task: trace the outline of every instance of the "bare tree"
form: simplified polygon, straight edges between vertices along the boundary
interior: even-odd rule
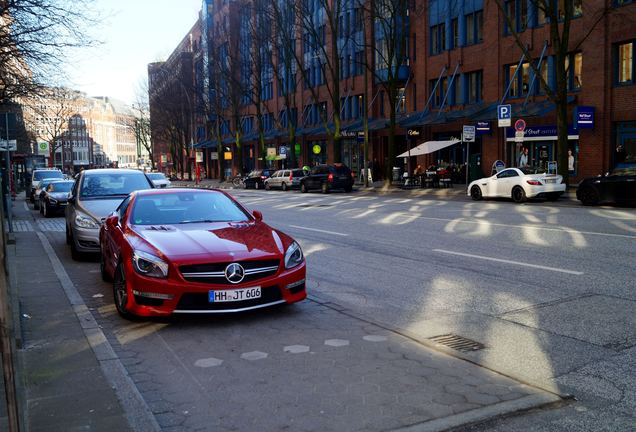
[[[22,104],[28,106],[37,119],[28,123],[32,125],[39,125],[39,132],[31,131],[34,136],[44,138],[49,144],[49,166],[55,166],[55,156],[59,148],[61,154],[61,158],[60,162],[63,168],[65,164],[64,133],[68,128],[71,117],[79,112],[79,106],[82,100],[78,92],[61,87],[56,87],[48,88],[42,87],[38,93],[28,98],[21,98]]]
[[[155,164],[152,143],[150,139],[150,113],[148,97],[148,85],[147,80],[143,80],[139,85],[136,93],[135,102],[132,107],[134,117],[133,121],[129,126],[134,134],[137,145],[142,147],[147,151],[151,164],[151,169],[155,170]]]
[[[517,17],[513,15],[512,10],[507,8],[503,0],[494,0],[504,18],[508,30],[514,39],[515,43],[522,53],[525,61],[533,71],[548,99],[556,105],[557,131],[557,151],[558,173],[563,176],[564,182],[569,183],[568,159],[568,117],[567,113],[570,69],[574,67],[574,62],[570,60],[571,54],[576,52],[589,37],[603,19],[611,12],[613,8],[605,5],[593,9],[590,2],[589,7],[584,13],[591,14],[582,36],[576,40],[571,40],[571,27],[573,20],[584,12],[582,0],[567,0],[560,2],[549,0],[530,0],[530,4],[538,11],[541,20],[547,23],[549,30],[549,44],[553,53],[556,82],[554,88],[548,83],[527,43],[523,31],[527,27],[527,23],[521,23],[521,29],[517,24]]]
[[[98,24],[91,14],[91,0],[0,0],[0,105],[19,96],[32,95],[38,91],[45,90],[41,83],[50,83],[57,78],[61,79],[61,66],[70,50],[90,46],[97,43],[87,35],[86,30]]]
[[[385,167],[385,182],[390,185],[392,178],[391,171],[396,154],[395,138],[398,112],[404,111],[404,107],[406,87],[411,77],[409,65],[409,23],[412,18],[421,15],[424,9],[423,1],[403,0],[378,0],[367,3],[366,8],[362,1],[359,7],[364,7],[365,38],[363,45],[365,52],[370,52],[373,57],[372,62],[366,62],[365,66],[371,72],[374,79],[388,96],[389,114],[388,158],[389,162]]]

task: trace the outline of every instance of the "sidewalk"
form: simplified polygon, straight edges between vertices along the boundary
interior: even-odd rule
[[[20,408],[27,424],[22,426],[23,430],[34,431],[61,431],[81,430],[126,431],[131,429],[114,388],[107,380],[64,290],[37,232],[15,232],[16,244],[7,246],[8,267],[13,274],[11,279],[17,283],[19,302],[22,348],[18,351],[19,373],[18,391],[23,402]],[[14,223],[36,226],[30,213],[23,207],[23,199],[14,201]]]

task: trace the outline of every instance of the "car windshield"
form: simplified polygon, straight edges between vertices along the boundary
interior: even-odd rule
[[[244,211],[231,199],[221,193],[202,191],[180,191],[178,192],[139,196],[135,201],[132,213],[132,223],[140,225],[153,225],[224,222],[242,222],[250,220],[249,215]]]
[[[146,175],[152,180],[165,180],[166,178],[164,174],[162,173],[147,173]]]
[[[62,172],[54,170],[49,170],[45,171],[38,171],[34,172],[34,178],[36,181],[40,181],[44,179],[51,178],[63,178],[63,176]]]
[[[66,182],[53,182],[50,189],[50,192],[70,192],[71,189],[74,183],[74,182],[70,181]]]
[[[117,196],[125,196],[134,191],[139,190],[148,189],[151,187],[143,174],[141,172],[137,173],[102,173],[86,175],[82,182],[80,193],[80,198],[95,198]]]

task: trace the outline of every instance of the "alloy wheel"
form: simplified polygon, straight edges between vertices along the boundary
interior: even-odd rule
[[[476,201],[481,200],[483,195],[482,194],[480,187],[475,185],[471,189],[471,198]]]

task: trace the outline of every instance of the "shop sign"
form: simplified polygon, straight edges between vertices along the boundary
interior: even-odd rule
[[[557,172],[557,162],[555,161],[548,161],[547,170],[549,175],[550,174],[556,174]]]
[[[218,152],[212,152],[211,155],[211,160],[218,160],[219,156]]]
[[[167,163],[167,156],[166,154],[162,154],[160,158],[162,164],[163,163]]]
[[[408,129],[407,134],[408,136],[413,137],[419,137],[420,135],[420,131],[418,130],[412,129]]]
[[[276,148],[274,147],[268,147],[267,149],[266,156],[270,157],[275,156],[276,156]]]
[[[224,152],[224,160],[232,160],[232,152]]]
[[[353,138],[357,136],[357,132],[356,131],[342,130],[341,132],[341,136],[344,138]]]
[[[491,129],[490,122],[484,121],[480,121],[476,123],[475,131],[477,136],[483,135],[491,133]]]
[[[198,163],[202,163],[203,161],[203,152],[197,151],[196,154],[196,162]]]
[[[294,147],[296,155],[300,155],[301,151],[301,145],[297,143],[297,144],[294,145]]]
[[[313,153],[317,155],[321,153],[321,146],[316,144],[312,148]]]
[[[557,126],[531,126],[524,129],[524,140],[527,141],[556,140],[557,140]],[[571,127],[568,127],[568,139],[573,140],[579,140],[578,131]],[[516,136],[516,131],[513,129],[506,129],[507,141],[514,141]]]
[[[574,120],[575,128],[580,129],[594,129],[594,116],[595,108],[591,106],[577,106],[574,110]]]
[[[357,142],[359,143],[363,143],[364,141],[365,135],[364,131],[359,131],[357,134]]]

